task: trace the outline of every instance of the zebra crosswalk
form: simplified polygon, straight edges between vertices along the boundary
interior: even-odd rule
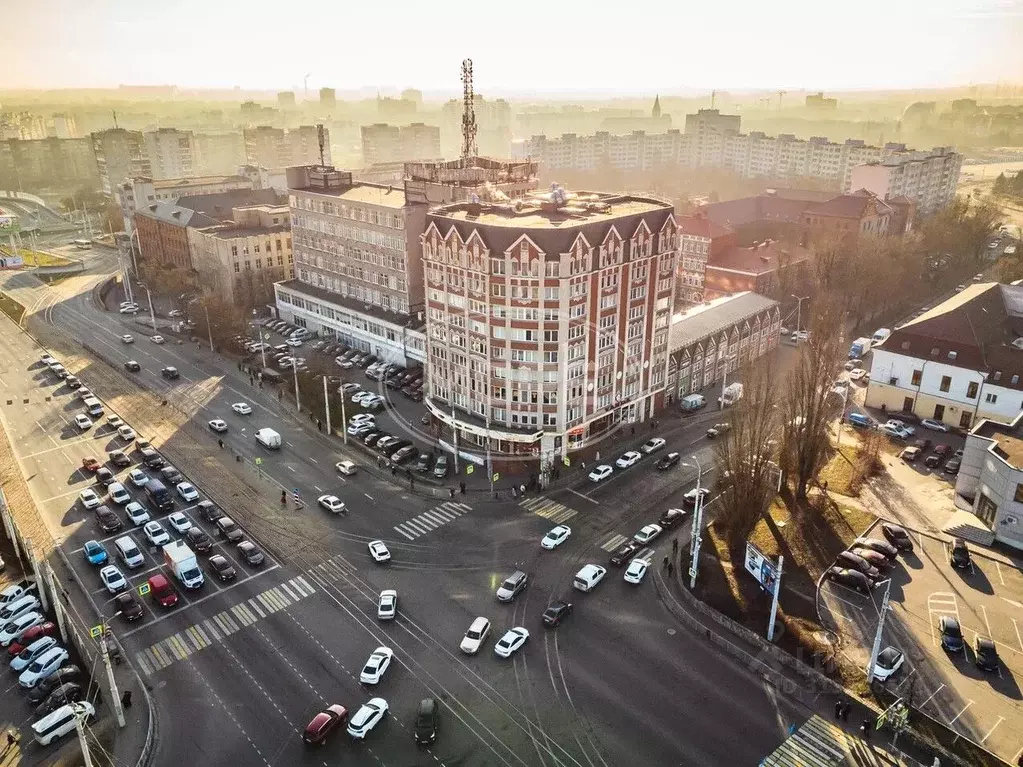
[[[266,590],[245,601],[240,602],[207,619],[186,628],[136,653],[135,657],[139,667],[148,676],[192,655],[244,628],[315,593],[313,586],[302,576],[298,576]]]
[[[426,534],[472,510],[468,504],[453,502],[446,502],[393,527],[393,529],[409,540],[413,540]]]
[[[532,513],[556,523],[563,523],[575,516],[578,511],[545,496],[537,496],[524,499],[518,504]]]
[[[613,533],[605,541],[600,544],[600,548],[608,552],[612,552],[631,539],[621,534]],[[637,552],[633,558],[642,559],[648,559],[654,554],[654,547],[646,547]]]

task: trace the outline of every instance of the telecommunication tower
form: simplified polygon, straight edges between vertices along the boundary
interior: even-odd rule
[[[464,163],[478,156],[476,139],[477,127],[474,109],[474,95],[473,88],[472,59],[463,59],[462,65],[461,76],[463,87],[462,143],[461,156]]]

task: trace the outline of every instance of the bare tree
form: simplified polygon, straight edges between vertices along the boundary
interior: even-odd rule
[[[836,362],[839,358],[844,312],[839,301],[826,295],[815,302],[813,315],[809,326],[810,338],[801,345],[796,366],[789,377],[783,402],[783,440],[782,455],[785,468],[796,477],[796,498],[805,498],[808,485],[826,461],[829,444],[827,427],[835,412],[835,402],[831,394]]]
[[[773,460],[773,452],[779,436],[779,411],[777,405],[777,372],[774,354],[748,365],[741,375],[744,385],[744,397],[729,410],[730,428],[717,444],[717,462],[722,471],[717,523],[723,531],[733,556],[742,558],[747,539],[757,522],[767,510],[773,496],[777,466]]]
[[[219,296],[213,295],[205,295],[196,301],[193,308],[190,312],[190,318],[196,325],[196,334],[201,335],[209,335],[214,341],[215,345],[221,345],[234,336],[245,332],[247,316],[241,308]],[[207,315],[210,320],[207,328]]]

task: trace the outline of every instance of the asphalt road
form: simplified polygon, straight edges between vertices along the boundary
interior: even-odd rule
[[[672,620],[649,584],[628,586],[617,568],[589,595],[571,589],[572,575],[586,562],[606,565],[611,540],[628,536],[679,500],[695,481],[695,468],[655,474],[648,459],[601,486],[578,485],[520,502],[466,504],[411,495],[366,472],[344,479],[331,466],[343,452],[322,435],[291,418],[266,391],[259,393],[233,366],[192,347],[152,344],[138,328],[132,346],[117,340],[131,323],[97,309],[86,291],[90,278],[39,289],[21,275],[11,290],[38,310],[33,323],[50,322],[71,330],[102,358],[118,367],[131,357],[144,365],[138,378],[200,424],[218,416],[230,424],[223,456],[240,455],[251,468],[258,456],[267,482],[300,490],[307,499],[320,490],[338,495],[353,510],[345,517],[323,517],[328,534],[317,540],[260,541],[285,552],[257,570],[238,563],[239,582],[224,588],[212,583],[167,614],[148,605],[142,624],[124,629],[125,642],[154,690],[161,718],[158,763],[289,764],[333,763],[341,758],[358,764],[573,765],[755,763],[783,740],[790,724],[800,725],[810,712]],[[38,355],[25,338],[6,325],[0,337],[0,393],[18,403],[0,410],[38,503],[97,600],[105,594],[77,551],[85,539],[101,535],[73,501],[89,480],[79,470],[82,457],[109,449],[109,436],[95,431],[82,438],[69,423],[77,408],[72,394],[32,364]],[[304,749],[297,734],[316,711],[334,701],[353,709],[376,693],[389,701],[392,715],[361,746],[340,736],[315,754]],[[416,750],[409,731],[416,703],[428,695],[444,703],[441,737],[429,751]],[[395,662],[377,691],[360,687],[357,673],[373,648],[383,643],[395,650]],[[666,449],[696,455],[705,471],[713,461],[703,425],[678,432]],[[492,647],[505,628],[521,624],[532,633],[524,650],[512,661],[495,658]],[[463,633],[478,614],[493,621],[492,635],[477,657],[457,650]],[[493,592],[508,573],[520,568],[530,573],[531,586],[511,605],[497,603]],[[539,617],[550,599],[561,595],[575,603],[575,611],[558,630],[543,630]],[[560,518],[573,526],[573,537],[555,553],[539,549],[538,538]],[[385,587],[399,591],[399,615],[393,623],[376,620],[376,596]],[[285,435],[285,449],[266,453],[252,439],[253,430],[268,425]],[[365,543],[376,536],[388,541],[394,561],[382,567],[370,561]],[[158,370],[169,363],[181,370],[181,381],[165,382]],[[192,430],[208,441],[208,457],[218,460],[217,434]],[[229,405],[242,399],[254,407],[250,417],[231,414]],[[411,541],[394,529],[411,521],[423,532]],[[671,543],[664,535],[648,554],[655,562]],[[297,514],[324,515],[312,505]],[[131,424],[145,437],[146,423]],[[160,566],[151,558],[142,570]]]

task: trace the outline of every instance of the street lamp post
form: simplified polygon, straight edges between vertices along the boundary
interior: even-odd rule
[[[872,683],[874,676],[874,672],[880,647],[885,620],[889,606],[889,597],[891,582],[890,578],[883,581],[886,587],[879,614],[879,621],[872,648],[867,675],[867,681],[868,685]]]
[[[151,323],[155,334],[157,327],[155,320],[155,313],[154,309],[151,295],[151,291],[145,283],[139,283],[139,287],[141,287],[146,290],[148,302],[151,314]]]
[[[721,395],[719,399],[719,410],[723,410],[725,406],[724,397],[727,386],[727,377],[729,365],[737,356],[733,354],[725,357],[725,365],[723,374]]]
[[[702,537],[702,524],[703,496],[701,489],[702,466],[694,454],[691,458],[698,470],[696,489],[696,502],[694,508],[693,522],[691,536],[690,565],[690,590],[694,589],[698,570],[698,563]],[[690,464],[682,464],[688,466]]]
[[[801,330],[801,307],[802,301],[810,298],[810,296],[805,296],[801,297],[791,294],[791,297],[797,299],[797,321],[796,330],[797,332]]]

